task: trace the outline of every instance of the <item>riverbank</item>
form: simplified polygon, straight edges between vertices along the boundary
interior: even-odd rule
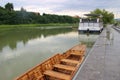
[[[72,24],[68,23],[51,23],[47,24],[25,24],[11,25],[0,25],[0,31],[9,30],[16,29],[27,28],[31,29],[29,28],[37,28],[46,29],[49,28],[47,29],[52,28],[69,28],[76,27],[77,29],[78,24],[74,23],[73,24],[71,23]]]
[[[64,23],[60,24],[62,23],[50,23],[48,24],[25,24],[11,25],[0,25],[0,28],[19,28],[32,27],[52,27],[50,26],[55,27],[53,26],[58,27],[56,26],[60,27],[63,27],[74,26],[78,24],[74,24]]]

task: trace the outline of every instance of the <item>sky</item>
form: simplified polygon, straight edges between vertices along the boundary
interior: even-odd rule
[[[113,12],[115,16],[115,18],[120,18],[120,0],[0,0],[0,6],[4,7],[5,4],[9,2],[12,3],[13,3],[14,7],[14,10],[20,10],[21,8],[22,7],[28,11],[35,12],[39,12],[41,14],[45,13],[50,14],[66,15],[75,16],[77,15],[83,17],[83,14],[89,13],[91,11],[95,10],[96,8],[103,9],[104,9],[110,12]]]

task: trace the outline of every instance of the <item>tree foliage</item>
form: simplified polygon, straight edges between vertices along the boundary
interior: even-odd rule
[[[13,11],[14,8],[12,3],[8,3],[5,5],[5,9],[10,10],[8,11]]]
[[[114,21],[114,14],[111,12],[106,11],[105,9],[101,10],[99,9],[95,9],[95,10],[90,13],[93,14],[97,14],[102,15],[102,20],[104,24],[111,23]]]
[[[40,13],[32,12],[28,12],[22,7],[20,11],[14,11],[13,8],[14,7],[12,3],[8,3],[4,6],[6,7],[4,8],[0,6],[0,24],[33,24],[38,23],[36,24],[43,23],[74,23],[79,22],[79,18],[75,18],[70,16],[60,15],[62,16],[53,14],[48,14],[44,13],[43,15],[38,14]]]

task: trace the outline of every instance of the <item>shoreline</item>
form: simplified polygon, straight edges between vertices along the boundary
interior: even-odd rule
[[[26,28],[33,27],[55,27],[53,26],[58,27],[56,26],[60,27],[64,27],[73,26],[74,22],[73,24],[65,23],[51,23],[47,24],[24,24],[10,25],[9,24],[7,25],[8,24],[0,25],[0,28],[25,28],[28,27]]]

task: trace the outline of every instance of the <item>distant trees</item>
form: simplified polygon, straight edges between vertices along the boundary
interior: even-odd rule
[[[74,18],[70,16],[63,16],[65,15],[61,16],[52,14],[53,15],[49,14],[46,14],[44,13],[43,17],[46,18],[46,22],[51,23],[74,23],[79,22],[79,18]]]
[[[12,3],[8,3],[5,5],[5,9],[11,11],[13,11],[14,8]]]
[[[61,15],[60,17],[60,15],[50,14],[45,14],[45,13],[42,15],[38,14],[40,13],[32,12],[28,12],[22,7],[20,11],[14,11],[14,7],[12,3],[8,3],[4,6],[6,7],[4,8],[0,6],[0,24],[34,24],[45,23],[43,24],[48,23],[74,23],[79,22],[79,18],[75,18],[70,16]]]
[[[113,23],[114,19],[114,14],[111,12],[106,11],[105,9],[101,10],[99,9],[96,9],[90,13],[93,14],[98,14],[102,15],[102,20],[104,24],[111,23]]]

